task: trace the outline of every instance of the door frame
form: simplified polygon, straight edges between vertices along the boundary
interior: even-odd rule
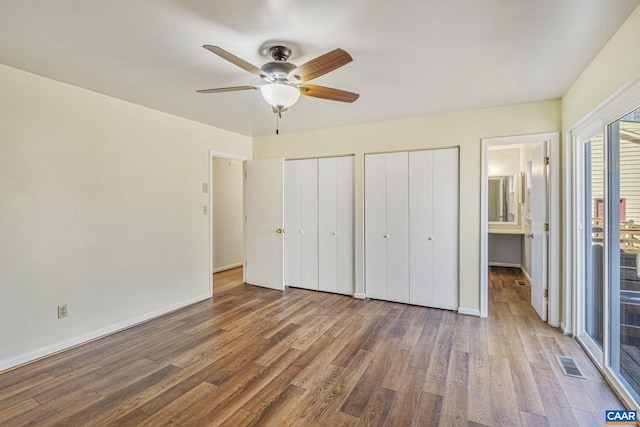
[[[214,207],[213,190],[214,186],[213,177],[213,158],[219,158],[243,161],[252,160],[251,156],[234,154],[210,149],[208,151],[208,163],[209,167],[208,178],[208,215],[209,237],[209,275],[211,279],[209,287],[209,297],[213,296],[213,288],[214,284],[213,280],[213,276],[215,268],[214,263],[215,248],[214,246],[215,232],[213,224],[214,220],[213,211],[214,213]]]
[[[559,132],[545,133],[502,137],[482,138],[481,159],[481,177],[480,248],[480,317],[487,317],[488,313],[488,175],[488,150],[490,146],[523,144],[547,142],[549,160],[549,170],[548,197],[549,205],[548,270],[548,323],[554,327],[560,326],[560,291],[559,287],[560,259],[560,196],[559,192],[560,170],[560,160],[559,151],[560,135]]]

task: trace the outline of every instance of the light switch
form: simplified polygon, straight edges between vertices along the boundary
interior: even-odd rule
[[[202,183],[202,193],[208,193],[208,183]]]

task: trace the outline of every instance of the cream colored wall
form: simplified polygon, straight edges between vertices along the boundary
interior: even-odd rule
[[[638,55],[638,40],[640,40],[640,7],[638,7],[625,22],[576,81],[562,98],[562,116],[563,130],[567,131],[581,119],[631,80],[640,74],[640,55]]]
[[[202,214],[202,206],[209,203],[208,194],[202,193],[201,183],[209,181],[209,149],[244,156],[251,156],[251,139],[4,66],[0,66],[0,370],[49,353],[207,297],[210,291],[209,260],[209,217]],[[68,304],[68,318],[57,319],[58,304]]]
[[[363,216],[364,212],[363,167],[365,153],[451,147],[460,146],[460,279],[460,307],[471,310],[480,310],[480,194],[481,138],[549,132],[557,132],[560,128],[560,101],[550,101],[537,103],[394,121],[364,125],[256,138],[253,142],[254,159],[274,158],[278,157],[293,158],[355,154],[356,237],[356,294],[364,293],[363,263],[364,231]]]
[[[214,270],[219,271],[242,264],[243,260],[243,161],[218,158],[213,158],[213,200],[214,236]]]

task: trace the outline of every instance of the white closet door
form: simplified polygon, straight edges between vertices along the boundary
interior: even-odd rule
[[[338,249],[336,232],[337,230],[337,187],[338,183],[336,174],[337,162],[337,158],[322,158],[318,160],[318,182],[319,220],[318,224],[319,232],[319,290],[330,292],[337,292],[337,249]]]
[[[299,231],[300,239],[300,287],[310,289],[318,290],[318,159],[307,159],[296,161],[299,165],[299,187],[300,191],[299,195],[300,205],[300,227]]]
[[[387,204],[386,195],[386,154],[365,155],[365,282],[365,291],[367,297],[379,299],[387,299],[387,274],[386,215]]]
[[[386,241],[386,288],[387,300],[409,303],[409,228],[408,219],[409,215],[408,208],[409,201],[408,186],[408,152],[386,154],[386,222],[387,226]]]
[[[434,306],[434,207],[433,194],[434,190],[433,179],[433,150],[409,152],[409,200],[410,254],[410,303],[425,306]]]
[[[346,294],[353,295],[354,291],[354,265],[355,261],[354,256],[354,214],[355,210],[354,203],[354,156],[342,157],[336,159],[336,174],[337,178],[336,195],[336,213],[337,217],[336,222],[336,233],[337,245],[336,254],[337,258],[336,263],[336,292]]]
[[[433,151],[434,208],[434,307],[457,310],[459,306],[458,290],[459,286],[458,269],[459,249],[459,171],[458,148],[438,150]]]
[[[300,258],[301,248],[301,241],[299,231],[301,229],[300,218],[300,180],[299,171],[300,169],[298,161],[284,161],[284,231],[285,249],[285,285],[290,286],[299,287],[301,282]]]

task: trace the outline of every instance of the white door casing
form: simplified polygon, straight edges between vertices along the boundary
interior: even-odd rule
[[[245,178],[244,183],[245,243],[244,282],[246,283],[284,291],[284,241],[282,232],[283,226],[283,159],[249,160],[244,163]]]

